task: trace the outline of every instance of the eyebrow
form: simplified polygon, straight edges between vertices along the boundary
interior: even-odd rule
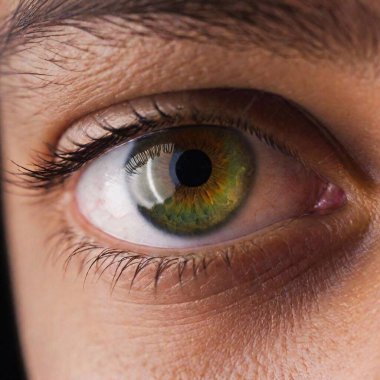
[[[101,22],[122,25],[114,20],[124,21],[130,33],[159,35],[163,38],[174,39],[192,39],[202,42],[217,42],[241,49],[249,43],[281,55],[291,55],[295,53],[304,57],[315,59],[344,60],[348,62],[370,60],[378,54],[380,35],[380,12],[363,0],[311,0],[307,2],[299,0],[109,0],[20,0],[17,7],[4,25],[0,34],[0,55],[12,54],[17,51],[17,47],[35,43],[54,34],[54,28],[68,26],[77,28],[105,38],[112,39],[112,35],[102,36]]]

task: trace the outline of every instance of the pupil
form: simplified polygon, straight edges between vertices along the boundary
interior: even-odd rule
[[[212,163],[210,159],[207,154],[200,150],[189,150],[182,153],[179,157],[175,165],[175,171],[177,178],[181,185],[189,187],[197,187],[202,185],[206,183],[209,179],[211,175],[212,171]]]

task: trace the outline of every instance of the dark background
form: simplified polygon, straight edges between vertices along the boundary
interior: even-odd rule
[[[11,286],[10,281],[8,259],[7,255],[3,220],[4,216],[2,184],[2,166],[0,160],[0,380],[22,380],[26,379],[22,363],[18,340],[15,315],[14,310],[11,292]],[[0,159],[1,157],[1,144],[0,146]],[[1,132],[0,134],[0,144],[1,142]]]
[[[23,380],[25,377],[21,363],[21,359],[16,330],[16,323],[11,294],[7,255],[5,245],[4,230],[2,220],[3,211],[2,202],[0,202],[0,329],[0,380]]]

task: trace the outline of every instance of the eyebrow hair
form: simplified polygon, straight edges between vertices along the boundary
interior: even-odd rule
[[[102,32],[99,21],[115,24],[116,19],[134,25],[142,25],[143,29],[129,27],[129,32],[141,34],[152,34],[171,39],[192,39],[204,42],[226,43],[239,48],[250,43],[278,54],[289,55],[296,53],[306,58],[354,61],[371,59],[378,54],[380,35],[380,13],[363,0],[311,0],[307,2],[299,0],[113,0],[20,0],[19,4],[3,27],[0,52],[13,54],[18,46],[24,46],[49,37],[49,32],[54,36],[53,28],[71,26],[101,36]],[[113,39],[109,34],[106,38]]]

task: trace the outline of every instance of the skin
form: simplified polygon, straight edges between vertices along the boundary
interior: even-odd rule
[[[310,61],[298,56],[286,59],[254,47],[242,50],[187,41],[163,41],[156,37],[131,36],[121,49],[101,46],[94,37],[75,31],[75,36],[88,51],[79,55],[77,48],[68,46],[65,55],[71,57],[67,63],[69,70],[64,70],[47,62],[45,57],[61,51],[59,43],[47,40],[50,54],[42,43],[9,59],[13,68],[28,71],[37,66],[54,75],[54,82],[65,82],[64,87],[53,83],[43,87],[40,78],[30,75],[2,76],[2,145],[5,170],[14,171],[13,162],[29,168],[33,151],[45,151],[45,142],[56,143],[72,122],[92,112],[123,101],[148,95],[202,88],[249,88],[273,92],[300,104],[321,120],[337,138],[360,168],[371,179],[351,178],[350,167],[346,166],[337,181],[348,187],[360,207],[352,206],[357,235],[361,235],[361,227],[368,222],[369,229],[356,248],[341,254],[336,250],[320,258],[311,267],[299,269],[294,278],[285,277],[280,281],[269,280],[268,286],[257,286],[257,281],[224,286],[222,292],[213,287],[206,293],[194,291],[192,298],[173,294],[169,284],[158,297],[140,290],[128,294],[128,287],[122,282],[111,295],[108,279],[89,280],[84,288],[79,261],[74,261],[65,272],[62,259],[53,259],[47,240],[62,216],[71,219],[70,211],[50,213],[50,202],[36,202],[23,190],[9,184],[5,193],[7,231],[19,325],[25,361],[30,379],[199,379],[380,379],[380,231],[378,227],[380,186],[380,85],[376,70],[364,61],[350,67],[331,62]],[[1,7],[10,9],[12,5],[6,2]],[[345,218],[338,229],[344,230]]]

